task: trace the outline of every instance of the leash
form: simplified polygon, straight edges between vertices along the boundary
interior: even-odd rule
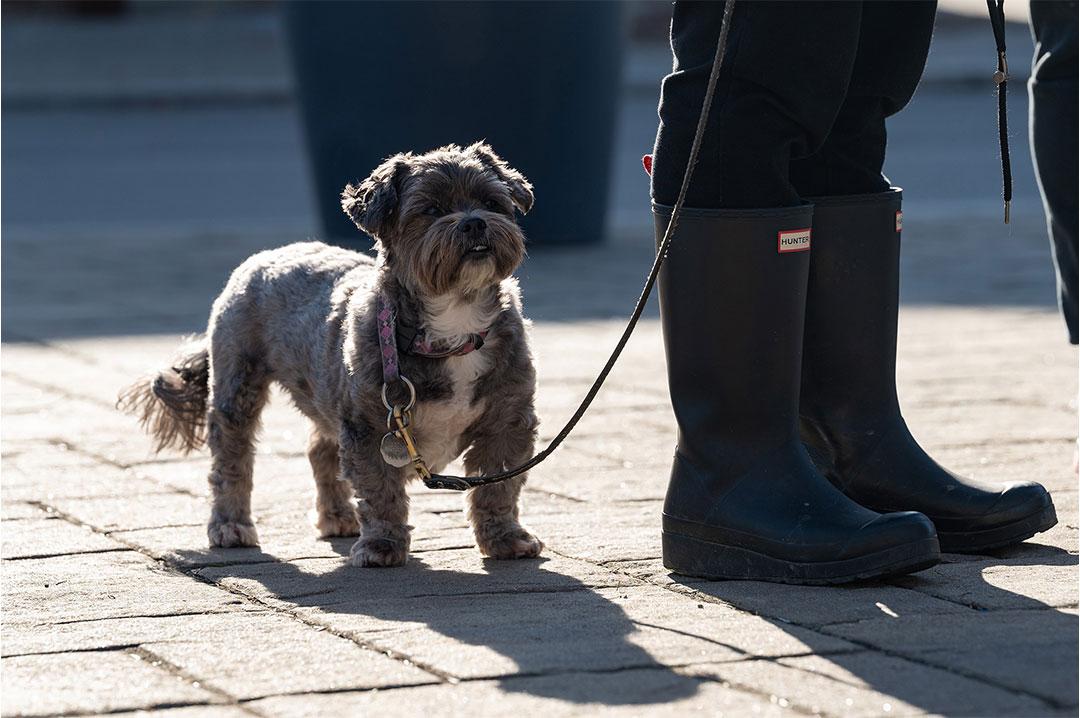
[[[381,450],[384,460],[400,468],[411,464],[418,477],[431,489],[466,490],[511,479],[533,468],[549,457],[569,435],[589,408],[620,356],[641,317],[668,252],[697,162],[726,47],[731,15],[735,0],[724,0],[724,11],[715,53],[696,129],[679,193],[655,259],[633,311],[621,336],[604,366],[574,413],[546,448],[521,465],[498,473],[480,476],[462,477],[432,473],[419,453],[410,431],[411,411],[416,399],[415,387],[398,369],[396,342],[392,322],[392,309],[380,307],[378,320],[380,341],[384,364],[393,366],[392,372],[383,379],[382,400],[388,411],[387,422],[388,432],[382,439]],[[408,399],[405,405],[389,402],[388,386],[398,380],[408,389]]]
[[[1006,56],[1005,31],[1004,0],[987,0],[987,5],[994,35],[997,53],[997,68],[993,75],[993,80],[996,86],[998,110],[998,131],[1003,185],[1004,223],[1008,224],[1010,220],[1010,208],[1012,197],[1012,177],[1008,138],[1007,111],[1007,94],[1008,68]]]

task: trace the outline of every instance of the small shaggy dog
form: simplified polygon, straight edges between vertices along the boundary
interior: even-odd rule
[[[400,154],[389,158],[358,186],[346,185],[341,206],[358,227],[375,237],[379,259],[315,242],[299,243],[255,254],[236,269],[212,308],[206,335],[186,345],[173,366],[133,386],[121,398],[121,406],[139,415],[160,449],[173,445],[188,451],[208,442],[213,457],[209,478],[213,503],[207,532],[212,546],[252,546],[258,543],[250,505],[255,438],[271,382],[279,383],[314,425],[308,453],[317,488],[317,526],[323,537],[360,534],[349,555],[353,566],[396,566],[406,562],[410,543],[406,486],[413,469],[392,467],[379,452],[389,419],[381,395],[384,371],[379,339],[381,307],[394,308],[400,372],[414,384],[417,397],[410,425],[420,451],[435,472],[462,454],[469,474],[495,473],[520,464],[532,455],[537,426],[534,404],[535,377],[517,285],[511,274],[525,256],[524,238],[514,216],[533,206],[532,185],[481,142],[462,148],[452,145],[422,155]],[[488,556],[507,559],[538,556],[544,545],[518,523],[518,499],[524,476],[470,490],[468,515],[480,550]],[[398,396],[408,393],[399,385],[389,389]]]

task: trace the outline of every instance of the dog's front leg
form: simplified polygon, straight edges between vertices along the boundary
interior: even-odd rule
[[[342,477],[351,482],[357,494],[361,527],[360,537],[350,549],[350,562],[356,566],[399,566],[405,563],[409,553],[411,527],[407,525],[408,513],[408,497],[405,490],[405,474],[403,470],[390,466],[383,461],[373,431],[368,427],[345,421],[342,428],[339,447]]]
[[[519,495],[526,479],[525,474],[511,479],[471,490],[468,495],[469,517],[478,546],[483,554],[498,559],[532,558],[538,556],[543,548],[543,543],[519,524]],[[531,457],[534,447],[537,422],[532,407],[513,407],[505,405],[487,413],[468,437],[471,445],[464,458],[469,475],[480,475],[499,472],[519,465]]]

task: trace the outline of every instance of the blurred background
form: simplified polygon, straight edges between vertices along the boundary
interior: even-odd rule
[[[671,66],[666,34],[671,7],[661,2],[522,4],[386,4],[101,0],[94,2],[3,2],[2,57],[3,340],[199,330],[211,300],[234,265],[255,250],[311,237],[368,246],[337,213],[337,194],[345,180],[362,178],[387,153],[485,137],[537,185],[537,207],[527,226],[531,257],[521,271],[532,316],[546,321],[626,315],[653,256],[647,180],[639,159],[652,148],[659,80]],[[1032,49],[1024,3],[1009,3],[1010,117],[1015,185],[1012,225],[1002,226],[994,92],[995,43],[982,1],[942,2],[925,78],[911,106],[891,122],[887,174],[906,190],[904,300],[908,303],[999,304],[1051,308],[1055,297],[1042,213],[1027,148],[1027,77]],[[588,71],[574,74],[559,64],[567,58]],[[463,83],[476,92],[449,94]]]

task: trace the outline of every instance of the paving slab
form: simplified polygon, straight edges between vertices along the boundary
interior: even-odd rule
[[[595,503],[569,505],[561,513],[542,513],[530,516],[528,523],[541,537],[554,537],[547,540],[552,549],[562,554],[598,563],[609,561],[659,558],[661,554],[659,525],[662,509],[659,500],[602,505],[602,509]],[[596,523],[598,510],[602,512],[602,522]]]
[[[212,687],[238,699],[248,699],[281,694],[375,689],[443,682],[441,678],[403,659],[396,659],[372,648],[362,647],[353,641],[317,627],[302,624],[291,618],[276,613],[230,613],[227,621],[220,621],[212,641],[206,641],[206,635],[193,630],[181,639],[147,643],[142,646],[144,650],[177,666],[206,686]]]
[[[127,551],[5,562],[3,573],[4,594],[3,601],[4,623],[47,624],[66,621],[146,615],[172,615],[182,613],[217,611],[240,604],[240,598],[212,586],[195,581],[133,551]]]
[[[719,716],[779,716],[789,712],[765,696],[744,691],[711,679],[690,677],[669,669],[653,668],[604,673],[571,673],[547,676],[513,678],[501,681],[464,681],[450,690],[436,686],[315,696],[273,698],[251,703],[250,707],[267,715],[285,718],[333,715],[394,715],[406,713],[429,716],[488,715],[600,716],[684,716],[688,714]]]
[[[1078,602],[1077,589],[1075,582],[1077,556],[1058,549],[1056,553],[1004,560],[970,561],[938,565],[914,575],[895,579],[895,583],[915,591],[978,610],[1067,608],[1076,607]]]
[[[124,550],[129,550],[126,546],[93,531],[88,527],[79,526],[58,518],[46,518],[44,519],[31,519],[3,524],[1,557],[6,560],[34,558]]]
[[[63,652],[119,650],[151,643],[189,641],[198,636],[235,636],[252,621],[246,615],[265,610],[249,604],[237,602],[222,605],[212,610],[195,606],[190,610],[182,607],[156,615],[131,615],[115,617],[91,617],[53,621],[47,616],[5,624],[3,650],[5,656],[39,654]]]
[[[784,658],[773,661],[746,661],[693,666],[681,671],[693,676],[709,676],[746,689],[769,694],[770,699],[795,711],[816,714],[843,716],[947,715],[964,716],[1044,716],[1052,706],[1033,697],[1017,694],[979,681],[906,659],[869,652],[852,652],[833,655]]]
[[[43,656],[22,656],[3,659],[4,689],[1,703],[4,715],[23,716],[101,713],[191,703],[209,703],[222,702],[220,697],[134,653],[122,651],[72,653]]]
[[[102,532],[168,526],[205,526],[209,513],[209,500],[205,497],[172,492],[84,498],[50,497],[47,505],[63,514]],[[118,478],[122,470],[114,470]]]
[[[1029,610],[972,611],[961,615],[929,615],[902,617],[898,619],[876,619],[828,627],[830,634],[970,676],[974,676],[1010,690],[1039,698],[1059,707],[1077,705],[1077,677],[1071,667],[1077,665],[1078,625],[1076,611],[1045,608]]]
[[[854,650],[851,644],[798,627],[783,625],[712,603],[705,603],[652,586],[626,586],[618,588],[582,588],[553,592],[411,598],[393,600],[361,599],[338,602],[331,596],[321,595],[297,598],[297,614],[339,632],[370,639],[375,645],[406,655],[456,678],[471,679],[579,671],[608,671],[655,666],[678,666],[698,662],[744,660],[749,657],[800,655]],[[438,600],[438,612],[428,609],[432,600]]]
[[[894,585],[878,582],[836,588],[826,587],[805,587],[749,581],[707,581],[659,574],[660,581],[668,581],[668,586],[686,594],[724,602],[741,610],[768,617],[779,622],[803,626],[822,626],[871,619],[940,614],[954,615],[963,613],[966,609],[951,602]]]
[[[35,501],[50,507],[54,501],[78,501],[103,497],[124,497],[147,494],[155,494],[173,490],[155,483],[131,471],[88,456],[72,456],[70,460],[48,460],[49,448],[35,449],[35,457],[21,455],[5,462],[2,493],[3,499],[17,501]]]

